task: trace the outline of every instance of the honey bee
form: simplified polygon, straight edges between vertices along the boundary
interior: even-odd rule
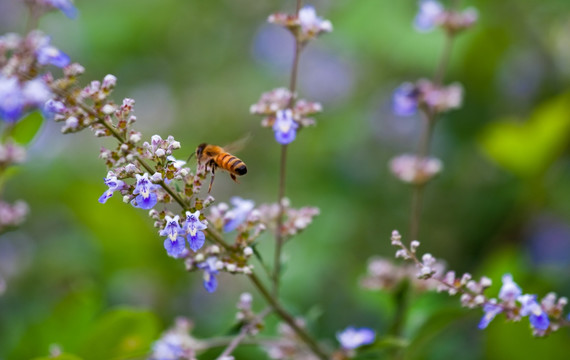
[[[210,192],[213,184],[216,169],[220,168],[228,172],[233,181],[239,183],[237,180],[237,176],[244,176],[247,172],[247,168],[245,163],[241,160],[228,152],[219,146],[203,143],[197,147],[195,154],[199,164],[205,163],[207,169],[210,169],[211,173],[211,180],[209,186],[208,193]]]

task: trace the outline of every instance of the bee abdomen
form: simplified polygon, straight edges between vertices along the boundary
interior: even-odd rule
[[[247,172],[247,168],[245,164],[246,163],[241,162],[241,166],[237,167],[235,170],[236,173],[241,176],[246,174]]]
[[[246,169],[245,163],[238,158],[228,153],[223,153],[218,156],[217,161],[220,167],[228,171],[240,175],[244,175],[247,171],[247,167]]]

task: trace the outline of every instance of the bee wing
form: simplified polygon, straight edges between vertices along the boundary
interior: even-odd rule
[[[250,141],[252,137],[251,133],[248,133],[247,135],[225,146],[223,146],[224,151],[228,152],[229,153],[236,153],[245,148],[246,144]]]

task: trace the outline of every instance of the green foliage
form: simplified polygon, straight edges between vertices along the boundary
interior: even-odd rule
[[[570,94],[564,94],[541,105],[535,110],[527,121],[522,122],[511,119],[504,119],[489,124],[481,135],[481,143],[484,150],[490,158],[502,167],[523,178],[532,178],[542,175],[559,156],[568,144],[570,136]]]
[[[149,352],[152,342],[158,338],[159,334],[159,326],[155,315],[149,312],[125,308],[110,311],[106,314],[95,323],[77,353],[88,359],[117,359],[143,356]]]
[[[41,129],[44,122],[44,119],[42,115],[39,111],[35,111],[30,113],[25,117],[21,120],[16,123],[10,133],[15,142],[22,145],[26,145],[30,143],[35,137]]]
[[[51,356],[47,357],[41,357],[35,358],[32,360],[82,360],[81,358],[71,354],[70,354],[63,353],[59,355],[54,357]]]

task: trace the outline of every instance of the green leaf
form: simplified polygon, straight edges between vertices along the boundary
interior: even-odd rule
[[[421,353],[425,346],[430,344],[435,337],[452,323],[465,315],[466,311],[460,308],[445,308],[436,312],[435,312],[428,318],[426,320],[414,335],[410,342],[409,348],[409,358],[415,358],[417,354]]]
[[[30,143],[39,131],[41,129],[44,119],[39,111],[34,111],[18,122],[11,131],[11,136],[15,142],[24,145]]]
[[[32,360],[81,360],[83,359],[79,357],[71,354],[67,354],[63,353],[58,356],[54,357],[49,356],[47,357],[43,357],[35,358]]]
[[[530,178],[542,175],[562,152],[570,139],[570,94],[564,94],[539,106],[527,121],[521,122],[511,118],[505,119],[489,124],[483,132],[480,142],[484,152],[496,163],[507,170],[523,178]]]
[[[140,357],[149,353],[152,342],[158,338],[159,334],[159,325],[155,316],[151,312],[135,310],[126,308],[121,308],[107,313],[94,325],[91,332],[84,343],[79,354],[86,358],[93,359],[122,359],[132,357]]]
[[[50,313],[47,317],[38,319],[35,323],[29,326],[25,331],[19,342],[8,358],[21,359],[29,359],[46,353],[52,344],[56,344],[66,351],[75,352],[89,330],[95,317],[101,306],[99,297],[94,289],[86,288],[81,291],[74,292],[68,294],[51,309]]]

